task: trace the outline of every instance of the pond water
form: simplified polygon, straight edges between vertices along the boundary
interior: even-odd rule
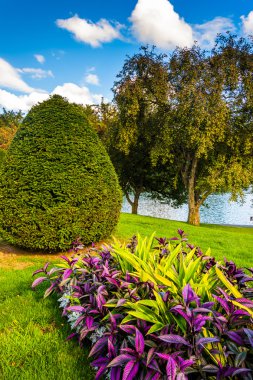
[[[253,207],[253,194],[249,191],[245,193],[245,198],[243,203],[239,202],[229,202],[230,194],[222,194],[224,195],[214,194],[210,196],[207,201],[208,207],[201,207],[200,213],[201,215],[201,223],[218,224],[224,224],[253,226]],[[168,219],[182,221],[187,221],[188,212],[188,208],[186,204],[178,208],[174,208],[168,204],[158,201],[152,200],[143,195],[140,199],[139,203],[138,214],[142,215],[151,216]],[[124,199],[122,210],[122,212],[131,213],[131,208],[127,201]]]

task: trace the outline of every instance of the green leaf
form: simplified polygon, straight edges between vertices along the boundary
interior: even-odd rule
[[[235,286],[233,286],[230,282],[225,276],[221,270],[217,267],[215,267],[216,273],[218,277],[221,281],[226,287],[234,296],[234,297],[239,298],[243,298],[243,295],[237,290]]]

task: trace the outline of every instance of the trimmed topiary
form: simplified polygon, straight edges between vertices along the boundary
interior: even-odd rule
[[[0,231],[3,238],[12,244],[32,250],[55,251],[68,249],[75,238],[79,236],[84,244],[88,244],[94,241],[98,241],[110,235],[117,223],[121,207],[121,192],[115,171],[106,151],[95,132],[89,125],[82,107],[75,104],[71,104],[60,96],[54,95],[48,100],[33,107],[24,120],[11,145],[6,157],[2,170],[0,182]]]

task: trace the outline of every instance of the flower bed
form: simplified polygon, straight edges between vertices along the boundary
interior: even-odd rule
[[[96,379],[104,378],[130,380],[134,378],[139,380],[241,378],[252,379],[253,363],[253,290],[250,286],[253,272],[253,267],[245,270],[239,268],[232,262],[217,263],[210,253],[203,254],[200,249],[189,244],[183,231],[178,229],[179,237],[157,239],[153,236],[144,239],[133,237],[127,247],[116,241],[112,247],[105,247],[100,250],[93,248],[86,254],[78,257],[79,241],[74,242],[75,255],[72,259],[62,256],[63,263],[54,268],[48,269],[48,263],[33,274],[43,273],[43,277],[37,278],[33,283],[33,288],[45,281],[49,281],[50,285],[45,294],[47,296],[55,291],[60,295],[59,299],[60,305],[74,332],[68,338],[77,337],[81,345],[91,344],[90,356],[93,360],[91,364],[96,369]]]

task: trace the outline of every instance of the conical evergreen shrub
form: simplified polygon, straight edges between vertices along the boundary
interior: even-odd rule
[[[118,221],[121,207],[121,192],[115,171],[106,151],[98,137],[88,124],[83,108],[75,104],[70,104],[67,100],[55,94],[48,100],[33,107],[25,118],[10,147],[3,165],[0,181],[0,233],[4,239],[12,244],[32,250],[53,251],[67,250],[73,240],[79,237],[84,244],[100,240],[110,235]]]

